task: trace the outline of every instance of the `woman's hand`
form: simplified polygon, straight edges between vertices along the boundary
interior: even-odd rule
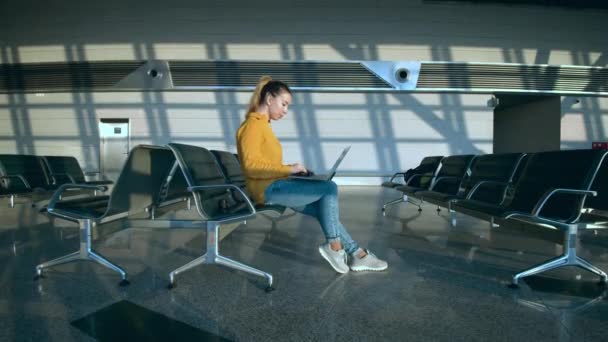
[[[298,163],[288,165],[291,167],[291,173],[293,174],[303,172],[307,172],[307,170],[302,164]]]

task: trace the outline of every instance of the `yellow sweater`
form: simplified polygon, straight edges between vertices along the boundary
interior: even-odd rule
[[[273,132],[268,120],[267,116],[259,113],[252,112],[247,115],[246,119],[241,125],[237,132],[237,147],[242,169],[246,179],[246,185],[247,189],[256,203],[260,204],[264,204],[264,191],[271,183],[278,179],[286,178],[291,173],[291,166],[282,164],[282,148],[280,143]]]

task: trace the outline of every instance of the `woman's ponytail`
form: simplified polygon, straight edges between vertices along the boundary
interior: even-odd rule
[[[262,100],[262,92],[264,87],[271,81],[272,81],[272,77],[268,76],[262,76],[259,80],[257,84],[253,94],[252,94],[247,112],[247,114],[255,111],[258,106]]]

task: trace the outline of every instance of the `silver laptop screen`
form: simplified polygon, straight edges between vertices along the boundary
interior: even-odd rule
[[[348,146],[344,148],[341,154],[336,161],[333,166],[330,170],[330,174],[331,174],[335,173],[340,164],[345,157],[347,153],[348,153],[351,147],[352,146]]]

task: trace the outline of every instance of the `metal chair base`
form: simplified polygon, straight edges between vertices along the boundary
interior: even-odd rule
[[[600,282],[604,284],[608,281],[608,275],[603,271],[582,258],[577,256],[576,249],[576,245],[577,229],[576,225],[571,225],[568,232],[565,233],[564,250],[564,254],[560,256],[521,272],[513,276],[511,287],[516,288],[521,278],[541,273],[553,269],[566,266],[576,266],[600,276]]]
[[[87,261],[92,261],[106,267],[119,273],[122,279],[119,285],[122,286],[126,286],[130,284],[126,277],[126,272],[121,268],[94,251],[91,246],[91,231],[92,221],[87,219],[87,220],[79,220],[80,230],[80,249],[77,251],[61,257],[43,263],[36,266],[36,275],[34,279],[45,278],[43,274],[43,270],[58,265],[80,260]]]
[[[220,222],[210,221],[207,224],[207,236],[206,245],[207,249],[206,253],[199,257],[176,269],[169,274],[169,283],[168,288],[171,289],[176,287],[175,277],[179,274],[191,269],[202,264],[216,264],[265,278],[268,283],[268,287],[265,289],[267,293],[273,290],[273,276],[269,273],[260,270],[223,256],[219,254],[219,244],[218,237]]]
[[[423,210],[422,209],[421,206],[423,202],[422,200],[418,200],[417,202],[412,198],[406,195],[403,195],[403,196],[394,200],[392,200],[388,202],[383,205],[382,210],[383,215],[385,215],[386,210],[388,206],[400,203],[410,203],[417,206],[419,212]]]

